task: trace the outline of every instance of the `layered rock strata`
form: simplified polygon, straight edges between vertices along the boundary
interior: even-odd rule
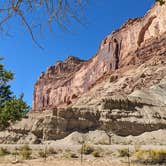
[[[134,64],[140,64],[146,61],[151,58],[156,54],[163,54],[165,51],[165,38],[161,38],[166,32],[166,5],[160,6],[159,4],[155,4],[147,13],[144,17],[135,19],[131,19],[126,23],[122,27],[106,37],[102,42],[96,55],[88,61],[84,62],[78,58],[70,57],[63,62],[57,62],[57,64],[48,68],[46,72],[41,75],[35,85],[34,92],[33,111],[41,111],[52,108],[62,106],[68,105],[75,102],[75,99],[80,97],[82,94],[87,92],[96,82],[99,79],[105,74],[123,67]]]
[[[28,118],[16,123],[12,125],[5,131],[0,132],[0,141],[7,143],[15,142],[20,143],[26,142],[37,143],[47,140],[53,140],[62,139],[74,131],[83,132],[87,132],[91,130],[104,130],[110,138],[115,143],[120,139],[120,143],[125,142],[125,138],[130,140],[136,138],[141,142],[142,136],[151,132],[156,133],[160,133],[166,129],[166,11],[166,4],[162,6],[155,4],[147,13],[143,18],[131,19],[120,28],[109,35],[103,40],[96,55],[89,60],[85,61],[79,59],[71,56],[63,62],[57,62],[56,65],[49,67],[45,73],[42,73],[35,85],[34,92],[33,109],[32,113],[29,113]],[[166,142],[158,142],[156,136],[154,141],[150,136],[150,141],[160,144],[165,144]]]

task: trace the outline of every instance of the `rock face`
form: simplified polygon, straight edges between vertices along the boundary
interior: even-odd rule
[[[79,97],[84,93],[88,91],[96,82],[99,79],[105,74],[128,65],[141,63],[149,59],[156,53],[157,49],[163,49],[163,53],[166,50],[165,43],[166,42],[159,39],[166,33],[166,5],[161,6],[157,4],[142,18],[131,19],[126,23],[119,29],[108,36],[103,40],[97,53],[95,56],[86,62],[84,62],[74,57],[70,57],[63,62],[59,62],[54,66],[49,67],[46,72],[42,74],[35,85],[34,94],[33,107],[33,111],[41,111],[45,109],[49,109],[53,107],[68,105],[74,102],[75,98]],[[157,40],[161,40],[158,43],[163,42],[163,48],[158,46]],[[143,50],[147,47],[150,47],[145,50]],[[154,52],[150,55],[149,52]]]
[[[131,19],[120,28],[105,38],[102,42],[96,55],[88,61],[84,61],[74,57],[69,57],[63,62],[57,62],[56,65],[49,67],[46,72],[41,75],[35,85],[34,92],[33,109],[28,118],[10,126],[5,133],[1,131],[0,136],[1,142],[16,142],[20,143],[27,142],[41,142],[44,140],[54,140],[61,139],[74,132],[88,132],[92,130],[104,130],[114,143],[119,142],[115,139],[120,139],[120,143],[125,142],[125,138],[131,140],[136,138],[141,142],[143,136],[150,135],[145,132],[161,133],[162,129],[165,133],[166,125],[166,11],[166,3],[162,6],[155,4],[147,13],[143,18]],[[162,142],[158,142],[157,137],[153,138],[148,136],[150,141],[156,143],[166,143],[161,138]]]
[[[33,110],[35,111],[39,111],[43,110],[47,108],[53,108],[59,104],[66,103],[67,105],[71,103],[71,100],[78,96],[75,95],[78,95],[76,91],[71,89],[72,80],[75,75],[76,72],[81,68],[83,61],[77,58],[70,56],[63,62],[57,62],[55,66],[52,66],[47,69],[46,73],[42,73],[37,82],[35,85],[34,99],[33,102]],[[69,93],[72,96],[68,96]]]

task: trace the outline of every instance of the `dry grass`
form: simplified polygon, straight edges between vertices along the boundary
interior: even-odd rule
[[[134,156],[136,157],[136,161],[139,162],[149,164],[161,164],[166,163],[166,150],[140,150],[136,152],[135,152]]]
[[[119,149],[118,152],[119,157],[126,157],[130,156],[129,151],[129,149]]]
[[[0,148],[0,156],[4,156],[10,154],[10,153],[7,149],[3,148]]]
[[[68,159],[49,159],[51,160],[47,159],[44,163],[43,159],[28,160],[24,161],[23,161],[19,163],[13,164],[16,166],[57,166],[55,165],[60,166],[127,166],[127,165],[123,163],[119,163],[119,161],[113,161],[109,159],[104,159],[100,158],[95,160],[85,160],[82,164],[80,160],[81,159],[75,159],[72,158]],[[0,166],[12,166],[14,165],[10,162],[11,163],[0,163]]]
[[[95,148],[94,150],[94,147],[89,144],[86,143],[84,144],[83,145],[80,151],[82,151],[80,152],[86,155],[88,155],[94,152]]]
[[[32,154],[32,151],[29,147],[28,145],[24,145],[19,151],[19,154],[22,158],[23,159],[27,160],[28,158],[29,160]]]
[[[102,157],[102,153],[100,149],[96,149],[98,150],[94,150],[92,153],[93,156],[96,157]]]

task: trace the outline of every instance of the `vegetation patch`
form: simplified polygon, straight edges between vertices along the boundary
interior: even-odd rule
[[[88,144],[83,144],[81,149],[81,153],[87,155],[88,155],[94,152],[95,148],[94,150],[94,147]]]
[[[32,151],[28,145],[23,145],[25,146],[21,147],[20,151],[19,149],[19,154],[22,158],[26,160],[29,159],[30,159],[32,152]]]
[[[62,157],[67,158],[78,158],[78,155],[76,153],[69,151],[67,152],[65,152]]]
[[[10,154],[10,153],[7,149],[3,148],[0,148],[0,156],[4,156]]]
[[[10,122],[13,122],[17,120],[20,120],[25,117],[28,112],[30,111],[30,107],[23,101],[23,94],[19,95],[21,96],[17,98],[18,97],[14,96],[11,90],[9,83],[12,79],[13,81],[14,74],[11,72],[5,69],[3,64],[1,64],[1,60],[4,59],[0,57],[0,130],[5,129],[8,125],[9,127]]]
[[[129,149],[118,149],[119,158],[120,157],[129,157],[130,156]]]
[[[78,155],[74,153],[70,153],[69,156],[71,158],[78,158]]]
[[[41,158],[47,158],[48,156],[48,155],[47,151],[41,150],[40,150],[38,154]]]
[[[136,159],[137,163],[138,162],[149,164],[161,164],[166,163],[166,150],[140,150],[136,152],[135,151],[134,155]]]
[[[96,149],[98,150],[94,150],[92,153],[93,156],[97,158],[98,157],[102,157],[102,150],[100,149]]]

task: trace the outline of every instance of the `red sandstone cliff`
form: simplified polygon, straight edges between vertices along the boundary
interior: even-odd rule
[[[131,19],[120,28],[105,38],[102,42],[96,55],[88,61],[85,62],[74,57],[70,57],[63,62],[57,62],[56,65],[49,67],[46,72],[41,75],[35,85],[34,92],[33,111],[41,111],[43,110],[61,106],[68,105],[75,101],[75,99],[80,97],[84,93],[88,91],[90,87],[96,83],[104,74],[110,73],[110,72],[129,65],[133,65],[144,62],[148,60],[154,56],[147,53],[150,52],[154,49],[159,49],[153,44],[166,33],[166,5],[160,6],[157,3],[144,17],[136,19]],[[162,43],[160,48],[163,47],[163,52],[165,52],[165,40],[157,43]],[[143,52],[144,48],[147,48],[145,52]],[[150,47],[149,48],[148,43],[150,43]]]

